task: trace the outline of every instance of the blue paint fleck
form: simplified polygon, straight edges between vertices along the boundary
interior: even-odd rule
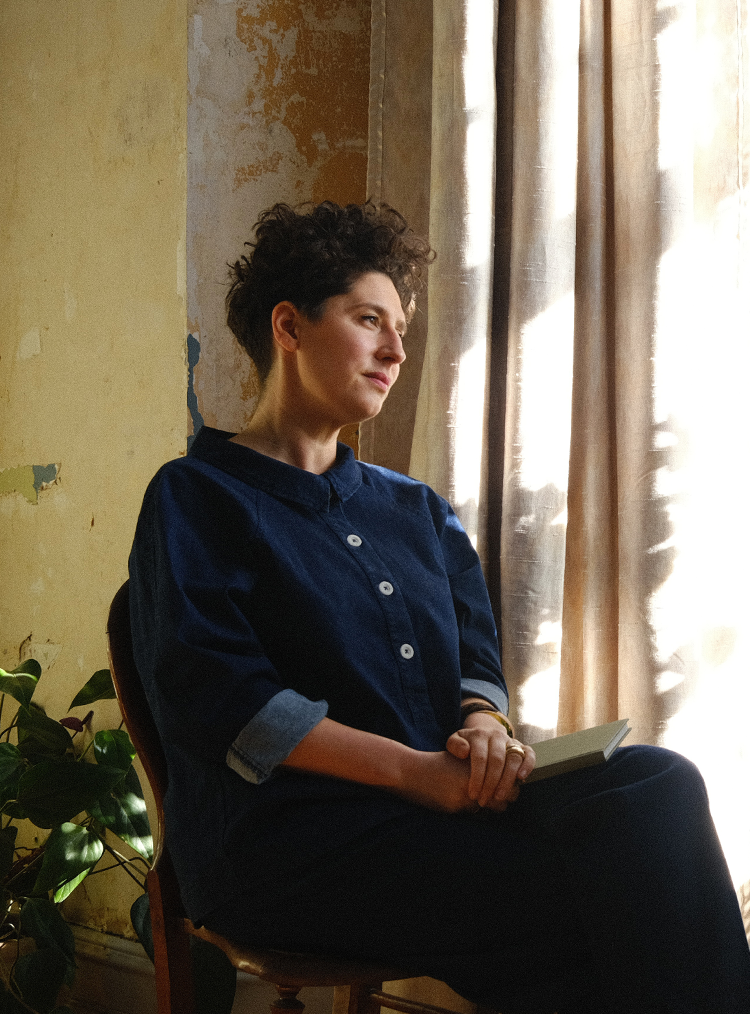
[[[34,479],[33,484],[35,490],[38,494],[43,484],[50,484],[54,482],[57,476],[58,468],[57,464],[52,463],[45,466],[37,465],[32,465]]]
[[[193,426],[193,433],[187,437],[187,450],[189,451],[193,441],[199,430],[205,423],[199,410],[197,398],[194,388],[194,369],[198,363],[200,355],[200,343],[195,336],[189,333],[187,337],[188,372],[187,404]]]

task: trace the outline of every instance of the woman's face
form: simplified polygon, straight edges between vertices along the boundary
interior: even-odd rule
[[[402,341],[406,328],[405,316],[395,287],[386,275],[371,271],[359,277],[348,293],[327,299],[321,319],[311,320],[298,312],[295,321],[297,389],[302,408],[320,422],[339,426],[373,417],[379,412],[405,358]]]

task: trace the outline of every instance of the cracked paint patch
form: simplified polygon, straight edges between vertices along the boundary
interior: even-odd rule
[[[192,333],[188,333],[187,340],[188,375],[187,402],[189,415],[192,422],[192,431],[187,440],[187,449],[189,450],[197,433],[204,423],[202,415],[199,409],[194,380],[194,371],[200,356],[200,341]]]
[[[47,489],[58,481],[60,465],[54,463],[46,465],[28,465],[0,470],[0,495],[9,493],[18,492],[30,503],[34,504],[38,503],[39,493]]]
[[[17,352],[17,358],[20,360],[27,360],[41,353],[41,333],[39,327],[30,330],[21,338]]]
[[[34,640],[32,633],[20,643],[18,651],[19,664],[30,659],[35,659],[40,665],[43,671],[50,669],[58,657],[62,649],[62,645],[55,643],[48,639],[43,642]]]

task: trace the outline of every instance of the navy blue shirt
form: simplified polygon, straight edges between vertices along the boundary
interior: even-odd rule
[[[356,461],[350,449],[340,443],[335,465],[321,476],[301,470],[229,441],[230,433],[203,428],[187,456],[163,465],[147,489],[130,560],[134,653],[166,752],[170,781],[166,803],[167,835],[189,916],[199,919],[242,887],[289,875],[411,805],[380,789],[278,767],[294,747],[326,714],[338,722],[397,740],[418,750],[437,751],[460,725],[461,695],[482,696],[507,713],[507,697],[492,614],[477,555],[449,505],[428,487],[398,473]]]

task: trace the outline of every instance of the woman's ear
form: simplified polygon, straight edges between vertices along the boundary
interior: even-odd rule
[[[275,342],[288,352],[295,352],[297,348],[297,337],[296,328],[299,317],[299,311],[290,301],[283,301],[275,306],[272,312],[272,328]]]

